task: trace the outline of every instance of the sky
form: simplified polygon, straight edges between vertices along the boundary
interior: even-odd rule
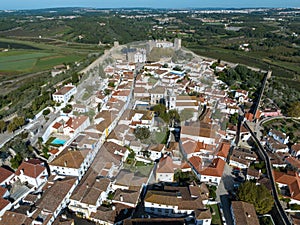
[[[162,8],[241,8],[260,7],[279,8],[300,7],[300,0],[0,0],[0,10],[32,9],[50,8],[61,7],[81,7],[104,8],[116,8],[139,7]]]

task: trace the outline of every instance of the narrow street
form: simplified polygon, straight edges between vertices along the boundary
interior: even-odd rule
[[[230,196],[229,192],[232,191],[233,191],[234,179],[233,175],[231,174],[232,168],[227,164],[225,164],[223,175],[220,183],[216,192],[217,196],[216,201],[220,202],[221,207],[223,210],[224,216],[228,225],[233,225],[233,223],[230,210],[231,204]]]

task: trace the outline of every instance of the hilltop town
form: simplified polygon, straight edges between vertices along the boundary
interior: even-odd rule
[[[260,104],[261,96],[272,72],[242,66],[214,59],[201,57],[181,47],[181,39],[176,38],[173,42],[162,40],[135,43],[125,46],[115,42],[113,48],[80,72],[79,81],[76,85],[71,83],[57,85],[51,97],[56,104],[43,110],[22,129],[27,132],[29,142],[38,149],[33,157],[18,161],[12,146],[12,161],[6,160],[0,170],[0,225],[73,224],[77,220],[100,224],[195,224],[199,225],[222,224],[259,224],[256,208],[253,203],[248,203],[237,198],[238,189],[249,181],[269,190],[268,194],[278,197],[283,210],[288,211],[294,223],[298,221],[294,211],[300,208],[300,181],[299,170],[300,166],[299,119],[291,117],[285,118],[278,107],[267,107]],[[243,88],[239,86],[234,88],[222,79],[229,71],[257,76],[261,79],[262,87]],[[69,69],[65,66],[58,67],[52,69],[52,76],[59,76]],[[17,164],[14,172],[6,167],[12,162]],[[275,184],[278,190],[272,189]]]

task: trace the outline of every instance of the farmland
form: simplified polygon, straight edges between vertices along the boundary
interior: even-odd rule
[[[96,45],[92,45],[73,44],[69,46],[65,42],[55,43],[52,41],[44,39],[42,43],[38,43],[32,40],[26,40],[6,39],[0,38],[0,47],[6,50],[0,52],[0,75],[19,75],[43,71],[47,71],[57,65],[65,63],[68,64],[80,61],[85,58],[89,54],[100,50]]]

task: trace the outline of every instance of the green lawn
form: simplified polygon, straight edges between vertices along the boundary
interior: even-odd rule
[[[210,205],[209,207],[211,211],[212,215],[212,225],[222,225],[221,217],[220,214],[219,209],[217,204],[213,205]]]

